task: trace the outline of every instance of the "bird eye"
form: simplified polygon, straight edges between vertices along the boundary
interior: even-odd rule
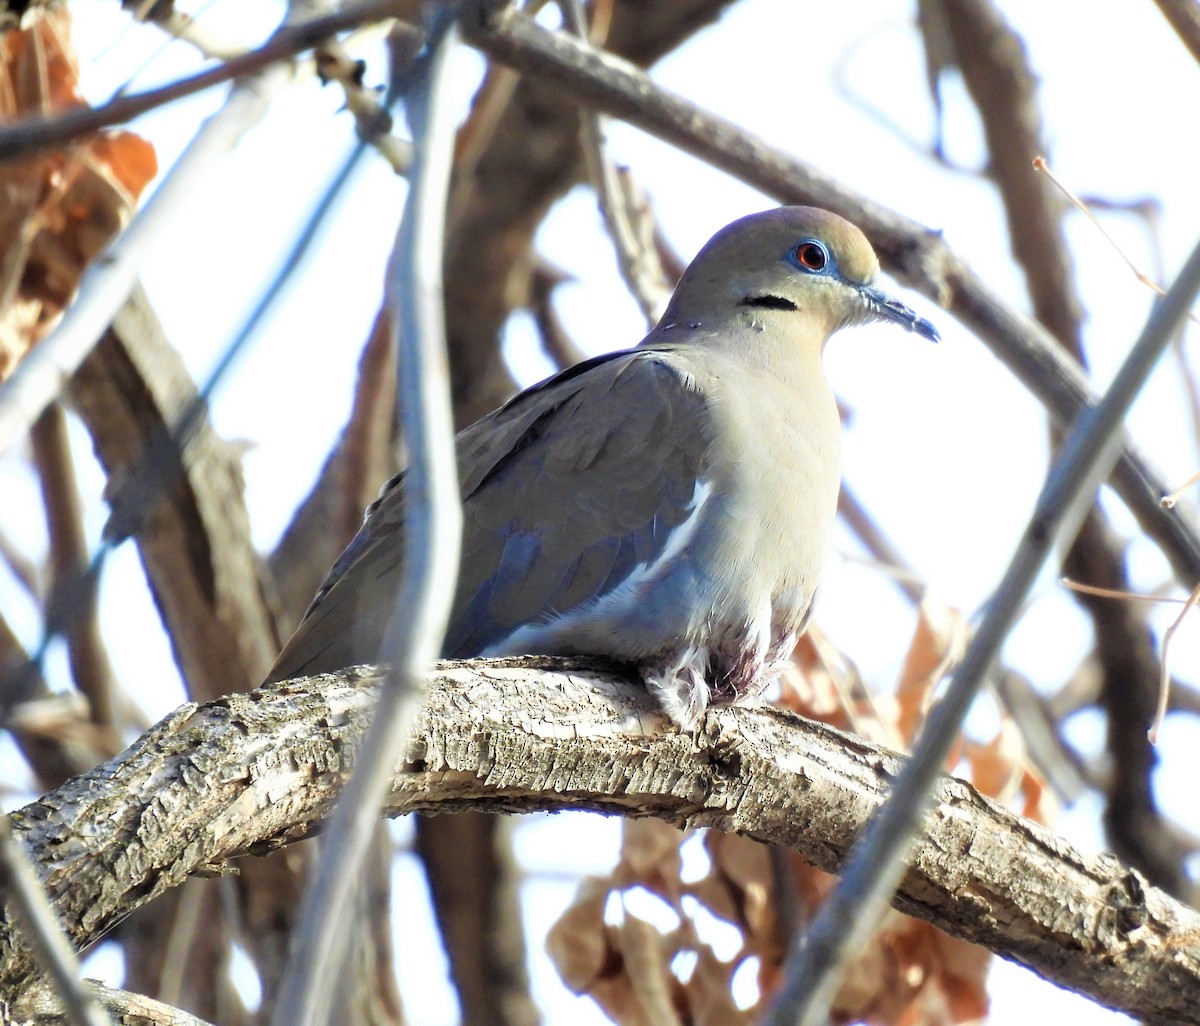
[[[795,251],[796,260],[801,268],[816,272],[824,270],[828,262],[828,254],[822,245],[814,241],[807,241],[799,244]]]

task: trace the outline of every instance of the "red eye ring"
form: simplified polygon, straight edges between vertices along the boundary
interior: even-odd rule
[[[828,262],[828,256],[823,247],[814,241],[806,241],[801,243],[796,247],[795,256],[800,267],[810,271],[819,272],[824,270]]]

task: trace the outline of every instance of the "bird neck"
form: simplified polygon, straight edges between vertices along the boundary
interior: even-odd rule
[[[767,374],[783,384],[798,388],[807,388],[816,380],[823,381],[822,354],[829,333],[811,318],[798,321],[795,312],[747,310],[737,309],[732,316],[670,320],[665,317],[640,345],[684,351],[703,350],[720,363],[746,371]]]

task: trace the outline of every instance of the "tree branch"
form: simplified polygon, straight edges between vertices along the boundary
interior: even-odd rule
[[[773,709],[724,709],[710,714],[701,733],[687,735],[671,730],[644,689],[588,661],[529,658],[440,664],[415,735],[393,779],[385,813],[586,809],[630,816],[654,816],[680,826],[712,827],[791,847],[821,868],[835,872],[859,829],[881,802],[904,761],[900,756],[834,729]],[[13,829],[31,854],[62,921],[77,946],[94,942],[129,912],[193,874],[229,871],[232,857],[269,851],[318,830],[349,771],[349,755],[373,708],[378,677],[360,670],[281,684],[176,711],[116,759],[12,814]],[[945,778],[895,906],[964,939],[980,943],[1058,983],[1152,1023],[1200,1023],[1200,914],[1180,904],[1108,855],[1085,856],[1048,830],[1014,816],[961,781]],[[0,997],[27,984],[33,963],[6,918],[0,920]]]
[[[185,1011],[133,992],[106,987],[93,980],[85,980],[83,984],[85,990],[104,1008],[111,1020],[112,1026],[211,1026],[211,1024]],[[60,1000],[45,987],[37,986],[20,996],[19,1003],[23,1014],[32,1016],[38,1026],[72,1026],[63,1011]],[[0,1000],[0,1022],[8,1022],[4,1002]]]

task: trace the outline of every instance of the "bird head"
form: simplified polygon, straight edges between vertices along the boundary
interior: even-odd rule
[[[874,285],[880,266],[870,243],[857,227],[834,213],[815,208],[791,205],[740,218],[720,231],[702,248],[682,277],[660,324],[722,326],[737,318],[764,322],[782,317],[785,331],[788,318],[800,315],[809,331],[817,333],[821,345],[840,327],[880,320],[895,322],[935,342],[940,337],[932,324]]]

